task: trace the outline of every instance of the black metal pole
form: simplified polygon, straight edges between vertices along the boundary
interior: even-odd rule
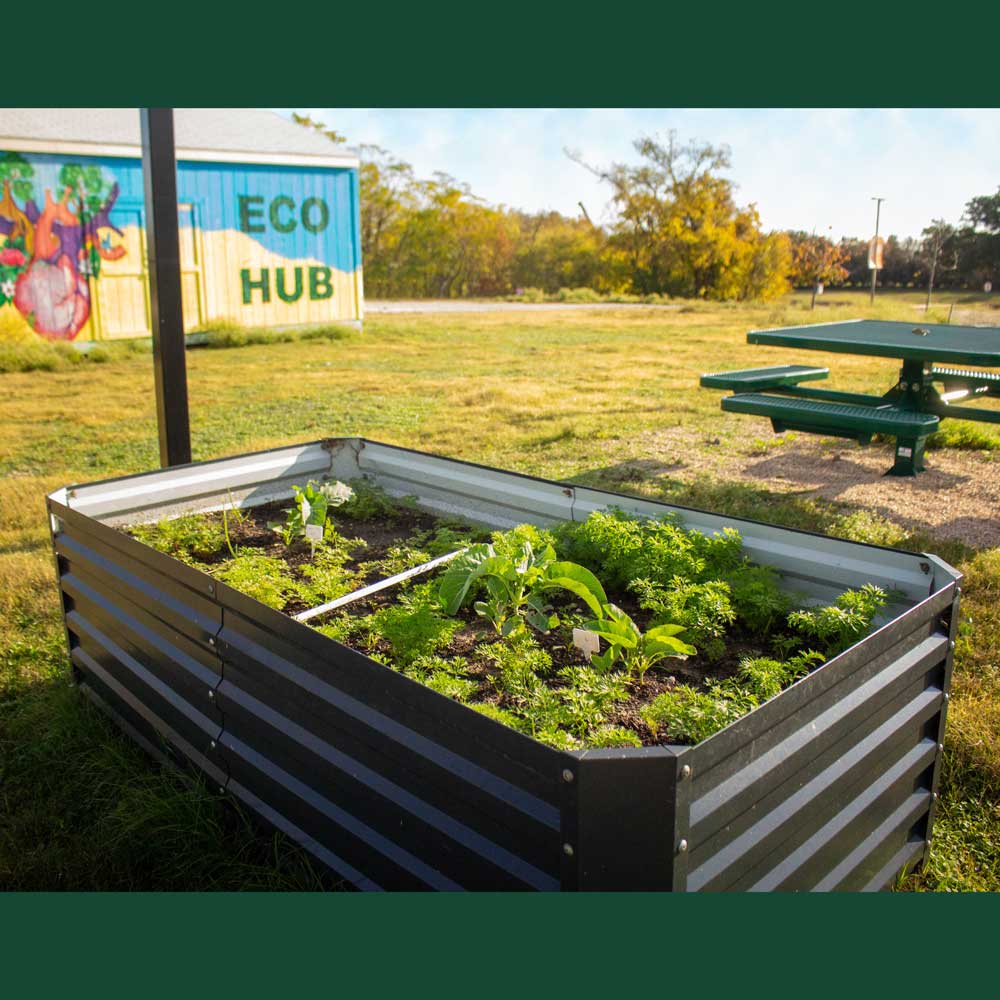
[[[147,239],[155,385],[161,465],[165,467],[191,462],[191,452],[179,248],[178,204],[173,119],[173,108],[145,108],[140,110],[145,204],[145,222]]]

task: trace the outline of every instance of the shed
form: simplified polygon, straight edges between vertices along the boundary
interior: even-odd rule
[[[361,325],[363,300],[357,155],[323,136],[267,111],[252,109],[176,109],[175,122],[184,323],[187,332],[210,322],[229,321],[242,326],[293,326],[332,322]],[[0,109],[0,337],[34,333],[49,340],[94,341],[150,336],[140,125],[138,109],[33,109]]]

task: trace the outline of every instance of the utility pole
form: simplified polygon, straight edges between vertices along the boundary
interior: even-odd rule
[[[877,203],[876,208],[875,245],[875,253],[877,253],[879,231],[880,209],[881,203],[886,199],[882,197],[871,197]],[[872,268],[872,275],[870,299],[870,303],[874,305],[876,282],[877,278],[878,268]]]

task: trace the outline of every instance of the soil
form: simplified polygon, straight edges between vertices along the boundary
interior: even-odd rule
[[[769,655],[765,644],[736,628],[727,633],[725,653],[714,662],[699,654],[683,660],[666,660],[647,672],[642,685],[633,685],[630,700],[617,704],[607,716],[606,724],[628,728],[637,734],[645,746],[660,744],[641,717],[641,710],[659,695],[682,683],[701,689],[735,674],[743,657]],[[358,520],[333,514],[331,518],[342,536],[364,540],[344,565],[349,570],[385,557],[392,547],[408,541],[414,534],[439,527],[443,522],[429,513],[401,506],[392,520]],[[284,523],[288,501],[257,506],[228,517],[228,531],[232,547],[254,548],[283,561],[294,570],[309,562],[312,548],[304,541],[287,547],[270,524]],[[489,623],[479,617],[471,607],[463,607],[455,617],[464,622],[448,646],[436,654],[446,659],[462,656],[469,660],[465,676],[479,682],[479,689],[468,701],[473,704],[489,703],[505,709],[512,708],[490,679],[496,667],[476,653],[501,639]],[[565,685],[555,674],[563,667],[587,664],[586,655],[571,643],[571,627],[560,626],[545,634],[532,633],[539,646],[552,658],[553,670],[546,683],[556,689]],[[364,617],[397,602],[401,587],[391,587],[359,599],[311,622],[316,626],[337,616]],[[651,624],[651,614],[640,607],[635,596],[629,592],[607,590],[608,599],[631,616],[643,631]],[[556,600],[554,609],[564,620],[567,616],[577,620],[589,615],[583,604],[572,599],[561,604]],[[390,654],[389,644],[380,638],[373,647],[357,646],[360,652]],[[199,561],[206,565],[218,564],[231,557],[225,547],[220,552]],[[295,599],[285,606],[284,612],[293,616],[307,607]],[[364,585],[384,579],[385,574],[376,569],[364,576]]]

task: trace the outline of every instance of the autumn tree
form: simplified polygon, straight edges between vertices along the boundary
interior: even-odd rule
[[[616,163],[601,168],[585,163],[577,152],[567,151],[567,155],[610,186],[615,218],[609,242],[623,254],[630,267],[632,289],[641,294],[657,293],[714,299],[772,297],[785,289],[784,272],[775,273],[772,266],[785,264],[787,242],[782,236],[762,234],[754,206],[739,210],[733,198],[733,184],[720,173],[730,167],[729,148],[697,142],[681,143],[672,129],[665,138],[643,137],[633,143],[643,162],[638,165]]]
[[[798,287],[810,287],[812,291],[811,309],[815,308],[816,299],[820,284],[836,285],[843,282],[848,276],[848,270],[844,265],[848,258],[848,249],[841,244],[836,244],[826,237],[807,234],[803,232],[790,232],[792,263],[790,278],[792,284]]]

